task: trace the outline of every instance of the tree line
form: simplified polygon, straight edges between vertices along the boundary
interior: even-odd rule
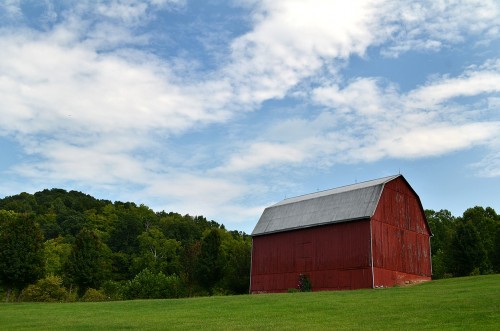
[[[476,206],[465,211],[461,217],[455,217],[447,210],[434,211],[430,210],[424,211],[433,235],[431,239],[433,279],[495,273],[500,273],[500,217],[493,208]]]
[[[169,298],[221,294],[237,294],[248,293],[250,272],[251,237],[243,232],[226,230],[223,225],[200,216],[183,215],[172,212],[155,212],[147,206],[128,202],[114,202],[96,199],[80,192],[57,189],[45,190],[32,194],[25,193],[0,199],[0,282],[5,300],[51,301],[86,300],[90,301],[147,298]]]
[[[0,275],[1,295],[5,300],[48,301],[145,299],[150,298],[173,298],[193,296],[248,293],[251,261],[251,237],[243,232],[226,230],[223,225],[200,216],[183,215],[172,212],[155,212],[148,207],[130,202],[114,202],[98,199],[80,192],[57,189],[49,189],[33,194],[24,193],[0,199]],[[454,217],[448,210],[425,211],[433,235],[431,239],[433,279],[500,272],[500,216],[490,207],[485,208],[476,206],[465,211],[461,217]]]

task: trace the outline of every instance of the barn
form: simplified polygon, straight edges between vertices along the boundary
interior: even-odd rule
[[[252,256],[250,289],[251,293],[285,292],[292,288],[297,288],[300,274],[308,277],[314,291],[387,287],[430,280],[431,272],[430,229],[419,197],[402,175],[395,175],[284,200],[265,209],[252,233]]]

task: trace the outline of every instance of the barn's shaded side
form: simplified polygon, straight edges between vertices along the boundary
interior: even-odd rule
[[[420,200],[403,176],[397,175],[286,200],[265,209],[252,234],[253,243],[252,254],[251,293],[270,292],[284,292],[291,288],[297,288],[300,273],[309,276],[314,290],[334,290],[367,288],[400,284],[409,282],[431,280],[430,244],[429,239],[431,235]]]

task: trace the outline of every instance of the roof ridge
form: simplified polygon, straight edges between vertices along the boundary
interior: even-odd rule
[[[328,189],[315,192],[311,193],[308,193],[284,199],[269,207],[272,207],[285,204],[295,202],[291,200],[296,200],[300,201],[309,196],[313,197],[316,196],[320,197],[331,191],[335,191],[335,190],[339,191],[342,189],[346,189],[352,186],[360,186],[351,190],[355,190],[377,185],[384,184],[402,175],[397,173],[397,175],[393,175],[379,178],[370,180],[363,181],[358,183],[350,184]],[[371,182],[377,182],[372,185],[365,185]],[[352,191],[350,190],[344,190],[347,191]],[[331,193],[334,194],[334,192]]]

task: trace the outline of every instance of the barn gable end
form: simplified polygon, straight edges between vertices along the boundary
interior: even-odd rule
[[[328,290],[366,288],[378,286],[389,286],[411,281],[430,280],[430,252],[429,241],[430,231],[418,196],[401,174],[285,200],[265,209],[252,234],[253,243],[252,254],[251,293],[268,292],[283,292],[297,287],[299,274],[305,274],[309,276],[314,290]]]
[[[372,227],[374,278],[375,286],[390,286],[412,282],[427,280],[431,277],[430,250],[430,230],[418,196],[404,178],[401,176],[386,184],[375,212],[371,219]]]

